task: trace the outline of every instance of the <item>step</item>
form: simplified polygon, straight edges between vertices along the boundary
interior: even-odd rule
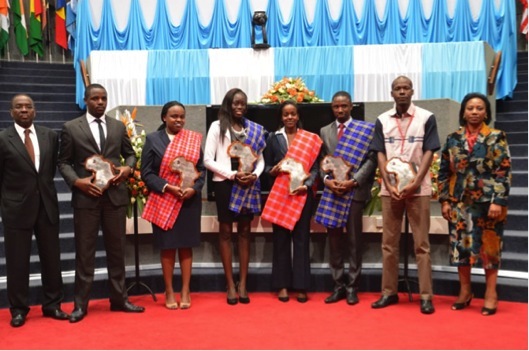
[[[528,145],[526,144],[519,145],[521,144],[515,145],[509,144],[509,148],[511,155],[512,156],[516,157],[520,157],[524,156],[527,157],[528,155]]]
[[[61,271],[75,271],[75,252],[61,253]],[[37,274],[41,272],[40,262],[39,257],[37,253],[30,255],[30,274]],[[106,267],[106,254],[104,250],[98,250],[96,252],[95,267]],[[1,256],[0,259],[0,276],[6,276],[6,272],[5,257]]]
[[[528,201],[527,190],[525,195],[515,194],[513,190],[513,189],[517,189],[515,188],[511,188],[511,191],[509,195],[508,202],[508,206],[510,210],[518,210],[527,211],[528,209]]]
[[[51,84],[76,84],[76,77],[70,73],[66,76],[62,76],[58,75],[53,77],[28,75],[17,73],[7,73],[0,68],[0,74],[3,82],[13,82],[13,83],[27,80],[35,83],[44,84],[46,83]]]
[[[528,162],[527,157],[521,158],[523,157],[511,157],[511,160],[512,170],[517,171],[527,171],[528,169]]]
[[[528,213],[527,209],[525,210],[513,209],[509,201],[509,207],[507,215],[507,218],[505,226],[505,230],[513,230],[528,231],[528,216],[527,218]],[[525,199],[527,202],[527,195]],[[510,201],[510,196],[509,199]]]
[[[38,100],[32,97],[36,107],[38,114],[41,111],[54,111],[58,114],[60,114],[64,111],[68,112],[73,111],[77,112],[79,116],[84,113],[84,110],[81,110],[74,101],[66,100],[68,101],[54,101],[54,102]],[[14,95],[4,96],[0,95],[0,111],[9,111],[11,108],[11,99]]]
[[[528,132],[529,131],[525,130],[524,131],[516,132],[508,132],[507,135],[507,141],[509,145],[514,144],[512,145],[527,144],[528,142]]]
[[[521,121],[496,121],[494,127],[498,129],[502,130],[508,133],[511,132],[523,131],[528,130],[528,122],[526,119],[525,121],[519,120]]]
[[[19,68],[36,69],[43,70],[41,69],[62,70],[69,70],[67,69],[73,70],[73,63],[58,63],[38,62],[34,62],[24,61],[26,62],[18,61],[14,61],[0,60],[0,68]]]
[[[515,92],[514,90],[513,94],[512,100],[527,100],[528,96],[528,92],[527,90],[523,90],[515,89]]]
[[[514,230],[505,230],[503,237],[503,250],[507,252],[528,253],[528,232],[521,230],[522,231]]]
[[[497,113],[496,118],[497,121],[509,121],[522,120],[527,121],[528,119],[528,115],[527,111],[523,112],[511,111],[507,112],[505,112]]]
[[[33,97],[36,94],[44,92],[49,93],[66,93],[73,92],[75,95],[76,88],[76,84],[56,84],[52,83],[46,84],[42,84],[31,82],[6,82],[2,81],[0,84],[0,92],[9,92],[16,91],[23,92]]]
[[[519,253],[509,252],[503,251],[501,259],[501,269],[506,270],[522,272],[528,272],[528,259],[527,252],[523,253]]]
[[[68,90],[59,94],[52,92],[39,92],[31,93],[30,95],[35,102],[38,109],[38,101],[55,102],[68,102],[71,104],[75,104],[76,98],[76,94],[75,89],[72,91]],[[6,100],[11,101],[12,97],[21,92],[17,90],[13,90],[11,91],[5,91],[0,100]]]
[[[528,172],[526,171],[513,171],[512,173],[512,177],[511,186],[514,187],[523,187],[527,188],[528,186]]]
[[[496,109],[497,113],[508,112],[520,111],[521,112],[525,111],[527,114],[528,108],[528,100],[526,96],[525,100],[504,100],[506,101],[499,100],[496,105]]]

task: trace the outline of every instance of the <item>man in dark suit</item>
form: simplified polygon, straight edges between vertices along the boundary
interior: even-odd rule
[[[11,322],[12,327],[19,327],[25,324],[26,316],[30,309],[28,303],[31,246],[33,232],[35,235],[40,259],[42,287],[44,294],[42,309],[44,316],[62,320],[68,319],[68,315],[60,309],[60,305],[63,298],[63,288],[60,263],[58,196],[54,184],[58,147],[57,135],[53,130],[32,124],[36,114],[34,103],[29,95],[19,94],[12,98],[10,113],[15,123],[0,133],[0,207],[4,231],[7,274],[7,293],[12,317]]]
[[[86,87],[84,100],[87,107],[86,114],[64,124],[62,131],[58,163],[60,172],[72,191],[72,206],[74,210],[74,223],[76,254],[76,263],[74,309],[70,317],[70,323],[79,322],[86,316],[91,286],[94,280],[96,240],[101,226],[103,234],[110,285],[110,307],[111,311],[143,312],[145,308],[129,303],[125,284],[124,241],[125,240],[126,208],[129,201],[128,191],[123,181],[132,173],[136,158],[124,125],[118,120],[105,116],[107,104],[107,93],[104,87],[98,84],[93,84]],[[110,186],[104,191],[94,184],[92,173],[85,168],[85,159],[98,153],[112,163],[116,174],[109,182]],[[125,166],[121,166],[120,155],[125,159]]]
[[[343,182],[323,173],[324,184],[326,189],[320,202],[315,218],[317,222],[327,227],[330,256],[330,268],[335,287],[332,294],[325,299],[325,303],[334,303],[346,298],[348,305],[356,305],[359,301],[357,294],[362,263],[361,236],[363,229],[362,222],[364,205],[370,196],[370,192],[377,164],[376,153],[367,151],[374,131],[374,125],[361,121],[353,120],[350,114],[353,107],[350,94],[344,91],[338,91],[332,98],[331,107],[336,120],[320,130],[320,136],[323,142],[321,157],[328,155],[340,156],[350,163],[355,163],[347,180]],[[344,266],[345,259],[350,265],[347,273]],[[325,217],[335,217],[332,221]]]

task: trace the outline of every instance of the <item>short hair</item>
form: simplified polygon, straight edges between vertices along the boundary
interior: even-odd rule
[[[185,106],[181,103],[179,101],[173,100],[174,101],[170,101],[163,105],[161,112],[161,122],[165,124],[164,118],[167,114],[169,109],[174,106],[179,106],[183,108],[184,112],[186,111]]]
[[[477,92],[473,92],[468,94],[463,98],[463,99],[461,103],[459,114],[459,122],[460,126],[463,126],[467,123],[464,119],[464,114],[466,107],[467,103],[472,99],[476,98],[480,99],[485,103],[486,113],[486,117],[484,121],[484,123],[488,125],[490,122],[492,117],[491,106],[490,102],[487,97],[483,94]]]
[[[346,97],[351,103],[352,101],[351,95],[348,92],[344,91],[338,91],[332,96],[332,100],[330,101],[332,101],[337,97],[341,97],[339,96]]]
[[[92,90],[97,89],[102,89],[106,91],[106,90],[102,85],[97,83],[94,83],[89,85],[85,88],[84,99],[86,100],[88,99]]]
[[[408,77],[403,75],[401,75],[397,77],[392,81],[391,87],[392,91],[396,81],[400,79],[404,79],[408,81],[410,84],[410,86],[413,90],[413,84],[412,80]]]
[[[14,95],[11,100],[11,108],[13,108],[13,103],[16,98],[19,97],[23,96],[29,98],[33,104],[34,106],[34,102],[31,96],[27,94],[23,93],[19,93],[15,95]]]

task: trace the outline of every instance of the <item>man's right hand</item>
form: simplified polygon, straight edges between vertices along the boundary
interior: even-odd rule
[[[93,197],[99,197],[103,195],[103,191],[98,187],[92,183],[93,177],[94,176],[90,176],[90,177],[83,178],[79,178],[75,181],[74,186],[86,194]]]
[[[327,187],[335,194],[341,196],[345,193],[348,189],[342,185],[339,181],[332,179],[325,179],[324,183],[326,187]]]

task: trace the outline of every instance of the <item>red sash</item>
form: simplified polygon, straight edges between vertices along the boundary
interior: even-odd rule
[[[202,138],[202,134],[184,129],[177,134],[173,140],[167,147],[161,163],[159,176],[168,181],[168,184],[174,185],[179,183],[180,177],[178,174],[171,171],[169,165],[177,156],[182,156],[196,165],[200,157],[200,150]],[[167,192],[162,193],[151,192],[143,212],[142,218],[156,225],[164,230],[171,229],[175,223],[182,205],[182,201],[178,199],[173,195]]]
[[[293,230],[300,217],[306,201],[307,194],[301,195],[289,195],[289,175],[285,173],[280,173],[277,177],[271,190],[264,208],[261,217],[272,223],[279,225],[291,231]],[[289,157],[301,163],[305,171],[309,174],[311,168],[318,156],[322,142],[318,135],[299,129],[297,130],[296,136],[289,148],[285,157]]]

